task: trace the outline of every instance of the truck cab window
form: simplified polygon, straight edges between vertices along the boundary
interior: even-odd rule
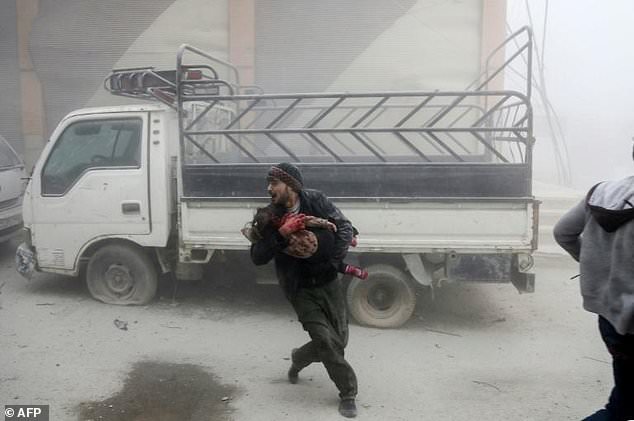
[[[141,119],[119,119],[115,120],[101,120],[78,122],[67,127],[59,138],[42,171],[42,195],[62,195],[87,171],[103,169],[111,170],[117,168],[123,169],[133,167],[137,169],[140,165],[140,139],[142,123]]]

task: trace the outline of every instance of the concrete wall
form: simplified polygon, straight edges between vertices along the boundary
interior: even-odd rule
[[[4,1],[1,7],[0,18],[0,76],[0,122],[0,135],[4,136],[14,147],[19,153],[23,153],[24,147],[21,129],[21,116],[20,85],[19,81],[20,73],[18,57],[17,26],[17,10],[15,1]]]
[[[482,8],[481,1],[457,2],[441,2],[430,0],[419,0],[416,4],[375,39],[330,85],[329,89],[334,91],[375,89],[382,90],[452,90],[463,89],[477,77],[480,71]]]
[[[477,77],[481,69],[481,58],[484,51],[491,49],[504,38],[504,22],[505,0],[444,1],[430,0],[413,0],[393,2],[378,0],[351,0],[343,3],[335,0],[316,2],[309,0],[296,0],[291,3],[281,0],[264,0],[256,2],[256,82],[268,92],[291,92],[404,90],[463,89]]]

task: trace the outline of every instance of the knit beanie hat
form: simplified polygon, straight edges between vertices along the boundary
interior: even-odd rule
[[[303,187],[303,179],[300,171],[295,165],[288,163],[285,162],[272,166],[269,170],[267,177],[267,181],[271,181],[273,179],[277,179],[281,181],[287,185],[292,189],[297,192],[301,191]]]

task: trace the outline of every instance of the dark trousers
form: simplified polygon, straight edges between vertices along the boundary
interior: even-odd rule
[[[617,332],[608,320],[599,315],[599,329],[603,340],[612,356],[612,361],[614,380],[614,387],[611,393],[607,404],[604,410],[599,411],[585,420],[591,421],[621,421],[634,420],[634,335],[630,334],[626,335],[622,335]]]
[[[311,341],[305,344],[293,352],[292,356],[293,363],[297,369],[302,369],[314,362],[321,362],[325,367],[330,378],[335,384],[339,391],[339,395],[341,399],[350,399],[355,397],[357,393],[357,380],[354,371],[344,357],[344,350],[345,344],[339,336],[334,331],[331,327],[326,327],[320,323],[304,323],[304,328],[309,334]]]
[[[322,286],[313,288],[300,288],[291,301],[296,311],[304,329],[312,339],[292,353],[292,362],[296,369],[301,370],[312,363],[321,362],[325,367],[330,378],[335,384],[339,391],[340,398],[345,399],[355,398],[357,391],[357,379],[354,371],[344,357],[344,350],[348,341],[348,323],[345,302],[340,281],[336,279]]]

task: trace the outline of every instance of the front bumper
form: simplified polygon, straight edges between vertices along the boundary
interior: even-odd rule
[[[37,265],[37,261],[35,253],[32,248],[25,243],[21,243],[18,247],[16,251],[15,259],[16,267],[17,272],[27,279],[31,279],[32,276],[36,269]]]

